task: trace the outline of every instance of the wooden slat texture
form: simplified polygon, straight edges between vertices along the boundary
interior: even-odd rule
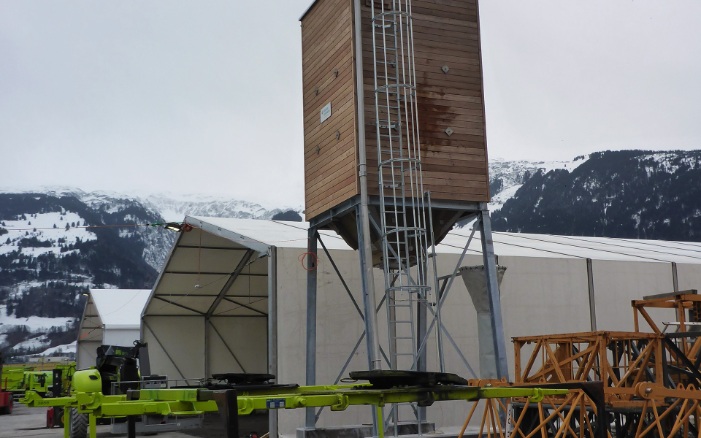
[[[489,200],[483,89],[477,0],[412,0],[417,93],[418,127],[421,148],[424,189],[431,192],[433,200],[446,201],[484,202]],[[305,180],[306,218],[310,219],[358,194],[358,167],[356,109],[361,104],[365,112],[369,195],[379,195],[373,81],[373,53],[369,1],[363,2],[363,73],[355,72],[353,45],[353,0],[317,0],[302,20],[303,78],[305,144]],[[357,102],[355,74],[363,74],[365,102]],[[319,111],[327,102],[332,102],[332,117],[323,123],[319,123]],[[448,127],[453,131],[449,136],[445,131]]]
[[[312,218],[353,196],[357,191],[357,176],[356,125],[355,78],[353,65],[352,20],[352,0],[319,0],[302,20],[303,92],[305,147],[305,213],[307,218]],[[332,116],[327,120],[320,123],[320,110],[329,102],[332,107]]]
[[[489,200],[488,185],[487,158],[477,4],[476,0],[413,0],[412,4],[417,88],[417,103],[424,189],[431,192],[433,200],[481,202]],[[372,36],[370,32],[363,34],[364,56],[364,67],[366,128],[369,165],[377,166],[374,120],[374,106],[372,60]],[[379,195],[378,178],[375,172],[369,179],[370,195]],[[370,11],[368,7],[363,10],[365,22],[369,22]],[[453,130],[451,135],[446,134],[447,127]],[[443,65],[449,68],[446,74],[442,70]]]

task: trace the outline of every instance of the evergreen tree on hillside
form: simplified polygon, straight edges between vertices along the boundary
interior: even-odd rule
[[[607,151],[593,154],[590,159],[570,173],[564,170],[535,173],[503,207],[492,215],[494,230],[552,234],[675,240],[701,241],[701,168],[698,164],[701,151],[679,151],[663,156],[647,151]]]

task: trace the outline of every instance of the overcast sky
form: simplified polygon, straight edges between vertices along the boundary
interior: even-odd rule
[[[57,185],[122,192],[172,192],[218,194],[276,205],[302,205],[303,191],[300,17],[312,0],[142,1],[0,0],[0,187],[34,187]],[[701,149],[701,0],[482,0],[480,5],[489,155],[509,159],[566,159],[597,150],[632,148],[655,149]]]

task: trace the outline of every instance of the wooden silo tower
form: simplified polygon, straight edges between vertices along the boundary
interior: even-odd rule
[[[365,141],[368,170],[368,193],[372,215],[373,197],[379,196],[376,143],[375,106],[373,95],[373,53],[370,17],[370,1],[361,0],[361,36],[354,31],[356,19],[353,0],[317,0],[302,17],[303,83],[304,102],[305,214],[308,221],[335,228],[353,248],[358,248],[355,214],[346,215],[347,207],[361,196],[359,143]],[[431,192],[434,234],[438,242],[457,221],[472,212],[476,203],[489,202],[489,190],[478,11],[476,0],[460,1],[412,0],[418,117],[425,191]],[[356,54],[357,39],[361,40],[362,72]],[[358,86],[362,78],[363,90]]]
[[[393,304],[397,288],[387,280],[389,270],[401,281],[403,270],[408,278],[404,292],[419,299],[407,313],[418,318],[417,324],[411,326],[418,339],[426,334],[426,291],[437,290],[431,282],[416,282],[412,275],[423,274],[430,268],[420,265],[422,256],[396,256],[407,249],[423,251],[424,264],[432,249],[458,221],[474,218],[482,236],[486,280],[496,333],[494,337],[499,377],[507,377],[506,361],[495,264],[488,211],[489,187],[478,5],[476,0],[316,0],[302,17],[305,190],[305,215],[310,224],[309,253],[315,254],[319,228],[336,230],[351,247],[359,250],[363,286],[369,369],[381,369],[374,326],[376,301],[372,281],[372,267],[384,265],[387,321],[399,319],[400,306]],[[315,384],[315,325],[316,279],[313,269],[308,273],[307,358],[307,384]],[[398,341],[402,337],[390,328],[390,368],[399,369]],[[425,361],[416,350],[411,367],[420,371]],[[399,237],[404,243],[388,244],[388,234]],[[308,411],[307,427],[313,427],[314,415]],[[423,233],[422,243],[405,243]],[[408,155],[394,155],[408,146]],[[402,194],[411,192],[409,202]]]

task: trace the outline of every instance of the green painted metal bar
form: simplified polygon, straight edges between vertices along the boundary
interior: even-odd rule
[[[350,405],[369,405],[382,406],[386,404],[415,402],[427,407],[437,401],[454,401],[459,400],[472,401],[489,398],[529,397],[533,401],[540,401],[544,396],[566,394],[569,390],[561,389],[453,386],[445,385],[430,387],[409,387],[386,389],[373,389],[369,386],[336,385],[290,388],[283,391],[269,391],[265,394],[254,394],[243,391],[238,394],[238,415],[247,415],[255,410],[294,409],[312,407],[330,407],[332,411],[344,410]],[[124,395],[106,396],[99,393],[77,393],[71,397],[43,398],[33,391],[28,391],[21,402],[31,407],[61,406],[65,408],[75,408],[80,413],[88,413],[97,417],[117,417],[148,414],[169,415],[196,415],[206,412],[216,412],[217,408],[214,394],[218,391],[202,389],[145,389],[137,392],[129,399]]]
[[[234,402],[222,402],[230,417],[235,411],[238,415],[248,415],[257,410],[294,409],[328,407],[333,411],[342,411],[353,405],[368,405],[379,409],[386,404],[405,403],[416,403],[420,406],[429,406],[438,401],[475,401],[483,399],[526,397],[533,402],[540,402],[545,396],[562,395],[569,393],[567,389],[501,387],[485,387],[450,385],[399,387],[384,389],[375,389],[369,384],[354,385],[298,386],[293,385],[240,392],[234,398]],[[128,417],[145,415],[186,416],[220,411],[217,402],[227,398],[221,396],[235,392],[230,390],[187,389],[146,389],[131,391],[126,395],[104,395],[99,392],[75,392],[70,397],[43,398],[34,391],[27,391],[21,402],[30,407],[64,407],[64,436],[68,437],[69,413],[72,408],[82,414],[88,414],[90,437],[96,437],[96,418]]]

